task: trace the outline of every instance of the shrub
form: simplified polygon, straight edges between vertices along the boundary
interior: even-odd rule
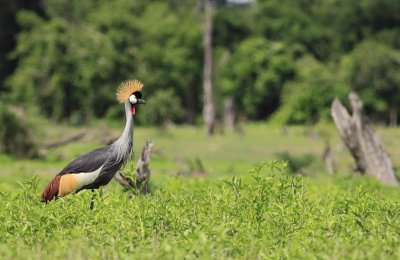
[[[16,156],[29,157],[33,157],[37,155],[37,147],[33,139],[33,135],[31,131],[32,128],[30,123],[22,116],[12,109],[6,105],[0,104],[0,152]]]
[[[157,91],[154,95],[149,98],[150,101],[145,106],[140,108],[140,121],[146,124],[160,126],[164,125],[169,122],[179,122],[183,120],[184,112],[183,108],[179,99],[172,89],[165,90],[161,90]]]
[[[335,96],[344,97],[349,91],[348,86],[337,79],[332,72],[337,68],[325,66],[314,59],[310,57],[306,57],[298,61],[297,66],[298,74],[295,81],[285,84],[282,95],[283,104],[274,115],[273,120],[278,123],[287,124],[314,124],[321,120],[330,120],[330,107]]]
[[[289,173],[299,173],[303,174],[305,173],[305,169],[311,165],[315,160],[315,156],[314,155],[309,153],[297,156],[293,155],[286,151],[282,152],[280,152],[275,154],[278,159],[283,161],[287,161],[288,163],[288,169]]]

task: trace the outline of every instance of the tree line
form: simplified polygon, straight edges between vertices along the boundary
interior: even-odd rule
[[[202,123],[204,46],[204,1],[165,0],[141,1],[115,0],[60,0],[12,1],[3,2],[0,38],[9,43],[0,54],[0,102],[29,110],[55,121],[66,121],[79,124],[100,117],[115,118],[121,116],[121,108],[115,101],[115,90],[119,83],[128,78],[137,78],[144,82],[146,99],[150,100],[138,119],[143,124],[159,124],[166,121],[195,124]],[[327,1],[323,0],[260,0],[234,6],[230,1],[212,1],[212,86],[216,117],[223,119],[225,100],[231,100],[236,118],[246,118],[250,120],[269,120],[286,124],[315,123],[329,118],[330,105],[335,96],[343,99],[352,89],[359,93],[372,120],[396,125],[400,99],[400,2],[396,0]]]

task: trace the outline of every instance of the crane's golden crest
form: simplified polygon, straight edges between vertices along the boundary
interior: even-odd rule
[[[119,86],[117,90],[117,99],[120,103],[124,103],[128,99],[131,94],[137,91],[141,91],[143,87],[143,84],[138,80],[129,80],[122,82]]]

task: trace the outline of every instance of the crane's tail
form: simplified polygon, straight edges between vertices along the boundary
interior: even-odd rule
[[[46,202],[50,201],[54,199],[58,196],[60,182],[61,176],[57,175],[51,181],[46,187],[42,193],[41,196],[41,200],[42,202]]]

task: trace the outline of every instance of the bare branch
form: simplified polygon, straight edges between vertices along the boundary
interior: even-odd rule
[[[114,178],[118,183],[124,187],[133,189],[135,194],[141,193],[144,194],[150,193],[150,188],[149,184],[150,176],[150,171],[149,167],[151,151],[153,144],[150,140],[146,140],[145,144],[142,150],[142,155],[138,161],[135,173],[135,180],[134,180],[128,176],[125,176],[120,170],[115,174]]]

